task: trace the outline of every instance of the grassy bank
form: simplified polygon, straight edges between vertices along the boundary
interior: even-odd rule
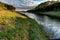
[[[40,26],[41,25],[37,25],[39,24],[34,20],[20,14],[14,11],[12,11],[5,8],[7,7],[1,7],[0,10],[0,40],[48,40],[49,37],[48,36],[45,32]]]

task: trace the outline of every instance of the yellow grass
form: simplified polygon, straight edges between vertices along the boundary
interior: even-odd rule
[[[0,10],[0,18],[3,17],[9,18],[13,17],[13,18],[17,17],[26,18],[26,17],[15,12],[12,12],[8,10],[2,10],[4,9]]]
[[[26,18],[28,18],[24,16],[15,12],[9,11],[10,10],[5,10],[2,8],[0,8],[0,28],[3,26],[4,22],[10,26],[10,27],[15,28],[14,24],[12,24],[12,22],[11,18],[15,18],[14,19],[17,17],[24,18],[22,19]]]

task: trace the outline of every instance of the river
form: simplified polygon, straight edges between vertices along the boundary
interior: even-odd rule
[[[35,19],[38,24],[44,26],[42,27],[48,34],[52,35],[52,38],[57,39],[59,39],[60,37],[60,21],[57,19],[51,18],[45,15],[37,15],[32,13],[24,12],[20,12],[23,14],[29,17],[30,18]]]

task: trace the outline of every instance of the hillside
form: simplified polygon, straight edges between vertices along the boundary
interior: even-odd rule
[[[34,11],[37,12],[35,11],[40,12],[52,11],[59,11],[60,9],[60,2],[52,1],[49,1],[42,3],[35,8],[31,10],[28,11]]]
[[[15,11],[15,7],[14,7],[11,5],[10,5],[0,2],[0,9],[2,6],[3,9],[8,10]]]
[[[44,32],[44,30],[40,27],[40,25],[38,25],[38,23],[35,20],[31,19],[23,15],[21,15],[21,13],[20,14],[16,12],[15,11],[14,9],[16,9],[13,6],[5,4],[4,3],[2,4],[2,3],[0,3],[0,40],[48,40],[49,36],[46,34],[46,32]],[[13,8],[13,9],[12,8]],[[12,11],[13,10],[13,11]]]
[[[60,14],[59,16],[60,12],[60,2],[55,2],[57,1],[53,2],[45,2],[37,6],[35,9],[29,10],[26,12],[32,12],[36,14],[41,15],[39,14],[45,15],[56,18],[60,18]],[[49,4],[49,5],[48,6],[48,4]]]

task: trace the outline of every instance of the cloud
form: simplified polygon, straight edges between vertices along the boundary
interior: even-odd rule
[[[34,6],[39,4],[41,2],[30,0],[0,0],[1,1],[12,5],[17,6],[23,5],[30,6]]]
[[[0,0],[1,2],[5,2],[6,3],[14,6],[19,8],[20,6],[20,9],[31,9],[35,7],[42,2],[43,2],[45,1],[41,1],[41,2],[37,0],[33,1],[35,0]]]

